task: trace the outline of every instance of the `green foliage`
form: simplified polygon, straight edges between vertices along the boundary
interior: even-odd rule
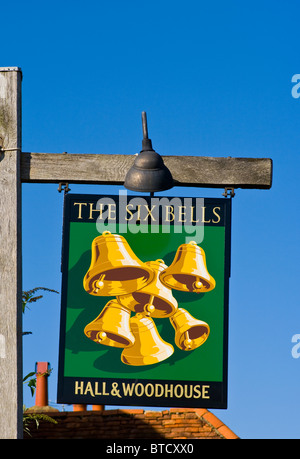
[[[27,384],[31,391],[31,395],[33,396],[35,391],[36,385],[36,381],[35,372],[29,372],[23,379],[23,384]]]
[[[30,309],[28,305],[28,304],[37,302],[39,299],[43,298],[43,295],[39,295],[35,296],[35,293],[40,290],[45,291],[56,293],[58,293],[56,290],[50,289],[43,287],[37,287],[35,288],[27,291],[23,291],[22,294],[22,312],[25,313],[26,308]],[[29,331],[24,332],[23,330],[22,336],[32,334],[32,332],[27,332]]]
[[[43,287],[37,287],[35,288],[27,291],[23,291],[22,296],[22,310],[24,314],[26,308],[30,308],[28,306],[29,303],[34,303],[43,297],[43,295],[40,295],[34,296],[36,292],[40,290],[45,291],[56,293],[59,293],[55,290],[50,289]]]
[[[23,431],[30,436],[31,436],[30,430],[29,426],[30,426],[31,421],[34,421],[36,425],[37,430],[39,426],[40,425],[40,421],[51,422],[49,423],[57,424],[57,421],[49,416],[45,414],[41,413],[28,413],[26,408],[27,407],[23,406]]]

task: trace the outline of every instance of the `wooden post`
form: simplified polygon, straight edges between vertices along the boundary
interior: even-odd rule
[[[16,67],[5,68],[0,67],[0,200],[0,335],[0,439],[19,439],[23,437],[22,356],[22,300],[21,267],[21,190],[20,167],[21,143],[21,83],[22,77],[21,70]]]

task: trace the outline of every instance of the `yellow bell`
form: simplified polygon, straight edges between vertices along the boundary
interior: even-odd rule
[[[135,339],[130,329],[129,323],[131,311],[121,305],[115,300],[110,300],[104,307],[99,316],[85,327],[84,332],[87,337],[96,342],[108,346],[122,348],[133,344]]]
[[[190,243],[180,245],[173,260],[172,264],[160,274],[160,279],[162,283],[170,288],[187,292],[196,292],[198,293],[207,292],[215,288],[216,283],[213,277],[208,272],[206,264],[206,259],[204,250],[193,241],[189,242]]]
[[[144,287],[138,291],[126,295],[118,296],[117,298],[120,303],[133,311],[143,313],[148,316],[156,318],[161,318],[168,317],[174,314],[178,307],[178,304],[175,298],[173,297],[171,289],[162,284],[159,278],[159,273],[167,268],[163,260],[160,259],[144,263],[154,271],[155,275],[154,279]]]
[[[154,322],[151,318],[147,317],[140,313],[138,313],[130,319],[130,324],[132,332],[135,338],[135,341],[133,345],[129,346],[122,351],[121,358],[122,362],[128,365],[136,366],[151,365],[162,361],[173,355],[174,349],[172,345],[164,341],[160,336]]]
[[[126,240],[122,235],[112,234],[106,230],[102,235],[95,238],[92,243],[92,255],[90,267],[84,278],[83,284],[84,288],[89,294],[99,296],[112,296],[126,294],[140,289],[146,285],[153,279],[154,275],[153,271],[139,259],[134,253]]]
[[[195,349],[199,347],[206,341],[208,337],[210,332],[210,328],[208,324],[200,320],[196,319],[183,308],[179,308],[177,312],[171,317],[170,316],[170,321],[175,330],[175,345],[182,350],[186,351],[190,351]]]

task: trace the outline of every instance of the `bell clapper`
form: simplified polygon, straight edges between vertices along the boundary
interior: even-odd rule
[[[155,306],[153,304],[154,299],[154,295],[151,295],[149,301],[144,307],[144,309],[146,316],[150,316],[155,310]]]
[[[146,316],[150,316],[155,310],[155,306],[152,304],[146,304],[144,307],[145,314]]]
[[[105,277],[105,273],[104,275],[103,273],[97,281],[95,281],[94,286],[94,293],[98,293],[98,290],[100,290],[104,287],[104,283],[103,281]]]
[[[186,350],[191,350],[192,346],[191,345],[192,341],[189,336],[189,332],[187,330],[184,334],[184,338],[183,345],[185,346]]]
[[[99,335],[97,336],[98,340],[96,340],[100,343],[107,337],[106,333],[103,331],[97,334]]]
[[[197,278],[197,279],[193,284],[193,288],[195,292],[199,293],[203,287],[203,283],[201,282],[199,278]]]

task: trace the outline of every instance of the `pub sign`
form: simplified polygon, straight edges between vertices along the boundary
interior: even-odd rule
[[[65,194],[64,206],[62,269],[62,295],[59,358],[58,392],[57,403],[74,404],[222,408],[227,408],[227,379],[228,293],[230,270],[231,199],[175,197],[133,196],[121,190],[116,196]]]

